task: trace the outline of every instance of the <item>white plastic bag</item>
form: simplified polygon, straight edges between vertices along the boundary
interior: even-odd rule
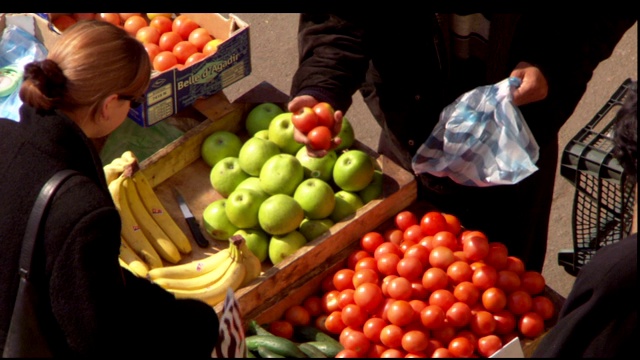
[[[516,77],[511,77],[492,85],[479,87],[462,95],[441,112],[439,121],[429,137],[421,146],[411,162],[415,174],[427,173],[440,177],[448,177],[462,185],[482,187],[517,183],[538,170],[534,163],[538,160],[539,148],[519,109],[512,103],[513,91],[520,86],[521,80]]]

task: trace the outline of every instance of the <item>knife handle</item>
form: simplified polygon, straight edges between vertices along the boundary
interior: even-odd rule
[[[202,248],[206,248],[210,245],[209,241],[205,238],[200,229],[199,225],[194,217],[191,217],[186,219],[188,225],[198,246]]]

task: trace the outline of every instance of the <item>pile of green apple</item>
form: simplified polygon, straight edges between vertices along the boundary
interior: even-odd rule
[[[236,234],[242,235],[253,253],[262,261],[268,260],[275,265],[307,243],[330,229],[332,225],[349,217],[368,202],[381,196],[383,175],[376,162],[369,154],[359,149],[351,148],[355,138],[352,126],[345,117],[339,135],[342,139],[340,146],[330,151],[323,157],[310,157],[304,145],[295,141],[292,113],[286,112],[275,103],[266,102],[256,105],[245,117],[245,126],[248,136],[244,141],[239,134],[222,130],[210,134],[203,142],[201,148],[202,159],[211,167],[210,180],[212,188],[223,197],[211,203],[204,209],[203,218],[205,229],[216,240],[226,240]]]

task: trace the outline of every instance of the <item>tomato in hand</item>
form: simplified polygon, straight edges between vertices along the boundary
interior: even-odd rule
[[[313,106],[313,111],[317,116],[318,121],[318,125],[327,127],[329,129],[333,129],[335,123],[334,112],[335,112],[333,108],[329,103],[324,102],[320,102]]]
[[[420,220],[420,225],[425,236],[426,235],[434,235],[440,231],[447,230],[448,226],[444,215],[440,212],[435,211],[431,211],[424,214]]]
[[[291,120],[293,125],[301,132],[306,135],[307,134],[318,125],[318,119],[312,108],[308,107],[304,107],[292,114]]]
[[[309,141],[309,144],[313,149],[318,150],[329,150],[331,146],[332,135],[331,131],[328,127],[324,126],[317,126],[308,132],[307,137]]]

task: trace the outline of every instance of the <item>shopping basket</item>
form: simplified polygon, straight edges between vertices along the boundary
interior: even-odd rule
[[[630,234],[632,224],[635,188],[635,183],[629,180],[620,164],[612,155],[613,144],[613,121],[632,83],[631,79],[626,79],[591,121],[575,135],[565,148],[562,155],[560,173],[575,186],[572,218],[573,250],[561,250],[558,254],[558,264],[563,267],[567,273],[576,276],[581,267],[589,261],[599,248],[616,242]]]

